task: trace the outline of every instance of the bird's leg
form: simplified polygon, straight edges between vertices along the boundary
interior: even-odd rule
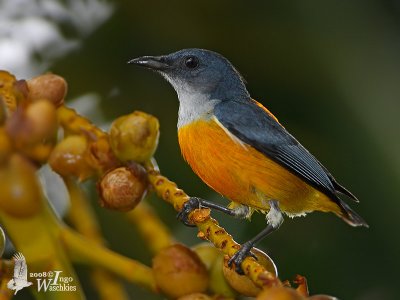
[[[283,221],[282,211],[279,209],[278,202],[274,200],[269,200],[270,209],[266,217],[268,222],[268,226],[250,240],[244,243],[238,251],[232,256],[228,262],[228,267],[235,263],[235,268],[237,273],[242,275],[244,273],[241,265],[243,261],[247,256],[251,256],[257,259],[251,251],[252,247],[268,235],[279,228]]]
[[[188,217],[191,212],[195,209],[198,209],[203,207],[217,210],[236,218],[245,218],[249,216],[250,210],[248,206],[241,205],[232,209],[197,197],[190,197],[188,201],[184,204],[182,210],[177,214],[177,218],[181,221],[188,226],[195,226],[189,222]]]

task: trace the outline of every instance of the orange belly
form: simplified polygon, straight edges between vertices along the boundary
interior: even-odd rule
[[[331,211],[336,213],[340,211],[337,205],[324,194],[309,185],[301,179],[250,146],[239,142],[231,138],[215,120],[199,120],[180,128],[178,132],[179,142],[183,156],[197,175],[208,185],[216,191],[232,201],[265,211],[269,210],[268,199],[278,200],[281,210],[291,214],[299,214],[316,210],[323,211]]]

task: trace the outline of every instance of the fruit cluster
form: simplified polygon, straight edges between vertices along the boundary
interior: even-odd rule
[[[254,249],[257,260],[247,257],[242,265],[246,275],[239,275],[227,266],[227,260],[241,247],[232,238],[210,215],[210,209],[197,209],[189,215],[189,220],[199,228],[198,237],[211,242],[198,245],[191,249],[181,244],[176,244],[172,235],[148,203],[142,201],[151,189],[178,211],[188,199],[188,195],[167,178],[161,175],[152,156],[157,148],[159,133],[159,124],[156,118],[148,114],[136,111],[115,120],[106,133],[63,103],[67,93],[67,83],[62,77],[52,74],[46,74],[27,80],[18,80],[8,72],[0,71],[0,222],[17,250],[25,254],[30,271],[44,272],[50,266],[74,278],[77,284],[77,294],[67,294],[68,299],[80,299],[84,297],[72,265],[73,262],[85,263],[92,267],[92,281],[102,299],[109,299],[111,290],[113,299],[128,299],[119,277],[157,293],[161,292],[169,298],[185,300],[196,299],[233,299],[240,295],[265,299],[306,299],[307,291],[306,281],[299,276],[297,289],[290,288],[279,280],[274,262],[262,251]],[[99,224],[80,183],[89,179],[96,180],[99,203],[102,207],[120,212],[132,222],[141,234],[148,248],[154,255],[152,268],[107,249],[104,244]],[[36,171],[46,163],[63,179],[70,198],[70,208],[64,216],[71,228],[51,209]],[[12,262],[2,259],[2,266],[6,266],[1,276],[0,294],[11,293],[3,285],[12,274]],[[0,251],[4,249],[4,235],[0,235]],[[311,299],[332,299],[324,296]]]

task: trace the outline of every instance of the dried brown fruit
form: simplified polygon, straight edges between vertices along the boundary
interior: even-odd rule
[[[176,298],[195,293],[202,293],[207,289],[208,281],[208,276],[206,268],[196,253],[190,249],[180,244],[176,244],[165,248],[158,253],[153,259],[153,272],[156,283],[163,293],[172,298]]]
[[[40,75],[31,79],[27,80],[27,83],[29,91],[29,96],[30,100],[34,101],[41,100],[47,100],[53,103],[54,106],[58,107],[62,105],[64,101],[65,96],[67,92],[67,83],[63,77],[53,74],[47,74]]]
[[[106,208],[121,211],[128,211],[134,208],[146,196],[148,184],[145,170],[140,165],[132,164],[128,167],[120,167],[106,173],[99,182],[98,187],[100,198],[100,205]]]
[[[110,134],[110,144],[116,156],[122,161],[133,161],[143,163],[152,157],[158,145],[159,131],[159,123],[157,118],[143,112],[136,111],[128,115],[124,116],[117,119],[112,123],[109,134]]]

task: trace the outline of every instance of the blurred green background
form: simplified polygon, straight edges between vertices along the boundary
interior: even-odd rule
[[[292,279],[297,272],[307,277],[311,293],[331,294],[341,299],[398,299],[398,271],[400,267],[400,121],[400,3],[395,0],[336,1],[332,0],[286,1],[108,1],[112,6],[112,12],[108,19],[89,34],[80,37],[81,43],[66,55],[53,60],[46,68],[65,77],[69,84],[69,99],[88,92],[97,93],[101,98],[100,109],[109,121],[134,110],[142,110],[158,117],[161,124],[161,135],[156,157],[162,172],[191,195],[225,202],[196,177],[180,156],[176,131],[178,102],[175,91],[157,74],[126,64],[129,59],[143,55],[159,55],[190,47],[205,48],[219,52],[229,59],[239,70],[247,81],[247,86],[252,96],[270,109],[285,127],[329,169],[339,181],[351,190],[362,201],[358,204],[348,202],[369,224],[371,228],[352,228],[331,214],[313,213],[304,218],[288,219],[279,230],[261,243],[258,247],[269,253],[277,265],[281,279]],[[109,247],[121,253],[151,263],[151,256],[138,240],[136,231],[116,213],[99,209],[94,200]],[[262,229],[266,224],[263,215],[254,215],[252,221],[234,220],[217,213],[213,214],[239,242],[244,242]],[[175,211],[159,199],[151,198],[152,202],[179,240],[189,245],[197,244],[196,230],[182,226],[175,218]],[[162,299],[129,285],[132,299]],[[64,25],[64,33],[70,37],[77,33]],[[86,280],[89,299],[96,297]],[[87,270],[80,267],[80,275],[85,281]]]

